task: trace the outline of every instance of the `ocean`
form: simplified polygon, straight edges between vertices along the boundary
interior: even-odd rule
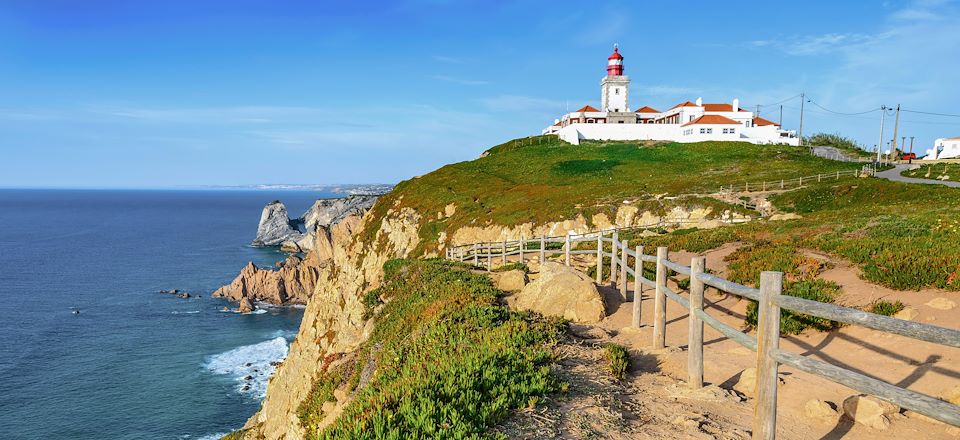
[[[48,190],[0,190],[0,404],[0,437],[7,439],[205,439],[237,429],[258,409],[273,363],[283,358],[302,318],[302,307],[270,307],[256,314],[241,315],[220,310],[235,305],[209,296],[213,290],[230,281],[249,260],[266,267],[285,257],[278,250],[251,248],[262,206],[275,199],[283,200],[292,216],[301,214],[319,197],[331,197],[337,194],[301,191],[184,190],[176,191]],[[201,297],[186,299],[157,292],[161,289],[181,289]]]

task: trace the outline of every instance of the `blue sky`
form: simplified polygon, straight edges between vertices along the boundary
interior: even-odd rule
[[[430,171],[446,163],[472,159],[488,147],[509,139],[536,133],[568,108],[599,103],[599,85],[612,44],[619,42],[631,80],[631,106],[650,105],[660,109],[701,96],[708,102],[728,102],[737,96],[744,105],[771,104],[804,92],[822,108],[851,114],[900,103],[908,110],[960,114],[960,4],[948,1],[844,2],[839,1],[767,2],[750,6],[719,2],[606,2],[409,0],[393,2],[246,1],[0,0],[0,187],[117,187],[136,188],[263,183],[342,183],[393,182]],[[807,103],[805,132],[840,132],[872,147],[878,139],[879,112],[839,116]],[[901,135],[916,136],[917,151],[930,146],[936,137],[960,136],[960,119],[904,112],[901,116]],[[796,129],[800,99],[784,102],[784,126]],[[767,106],[761,115],[777,120],[780,106]]]

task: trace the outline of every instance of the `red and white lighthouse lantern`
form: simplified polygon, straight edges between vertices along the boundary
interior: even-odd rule
[[[608,57],[607,74],[609,76],[623,76],[623,57],[619,54],[617,46],[614,46],[614,52]]]

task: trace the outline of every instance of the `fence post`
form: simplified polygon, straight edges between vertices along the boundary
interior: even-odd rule
[[[612,285],[616,286],[617,280],[617,249],[619,242],[619,235],[617,230],[614,230],[611,243],[611,253],[610,276],[610,281]]]
[[[664,290],[666,284],[667,268],[663,262],[668,259],[668,251],[666,247],[657,247],[656,275],[655,301],[654,308],[654,327],[653,331],[654,345],[654,349],[661,349],[665,347],[666,301]]]
[[[817,180],[819,182],[821,182],[821,174],[818,173]]]
[[[746,182],[745,185],[745,192],[749,192],[749,182]]]
[[[643,246],[636,246],[636,256],[634,268],[635,274],[634,288],[633,305],[632,309],[633,313],[631,323],[633,328],[640,328],[641,313],[642,287],[641,279],[643,275],[643,262],[642,258],[643,254]]]
[[[801,177],[799,178],[799,182],[798,186],[802,186],[802,181],[803,177]]]
[[[780,329],[780,308],[775,299],[781,294],[783,274],[779,272],[763,271],[760,278],[760,295],[758,304],[757,349],[757,362],[756,385],[757,396],[754,409],[753,440],[773,440],[776,436],[777,395],[778,375],[778,363],[774,358],[772,354],[778,350]]]
[[[520,243],[519,256],[519,260],[520,264],[524,264],[524,256],[525,240],[522,234],[521,236]]]
[[[627,240],[623,240],[621,244],[621,266],[620,264],[621,271],[620,275],[621,279],[620,293],[623,301],[627,301],[627,294],[628,274],[627,270],[628,262],[628,251],[629,249]]]
[[[489,273],[492,269],[492,246],[488,245],[486,250],[487,264],[487,270]]]
[[[545,261],[545,237],[541,234],[540,241],[540,248],[539,263],[542,267],[542,265]]]
[[[689,385],[696,390],[703,387],[704,366],[703,361],[703,338],[704,324],[700,317],[696,315],[695,311],[703,309],[703,301],[705,285],[697,276],[705,271],[705,257],[692,257],[690,266],[689,309],[688,354],[688,377]]]
[[[762,184],[762,191],[766,192],[766,183],[765,180]]]
[[[783,189],[784,189],[784,181],[785,180],[781,179],[780,188]]]
[[[507,265],[506,246],[507,241],[505,238],[502,242],[501,251],[501,265]]]
[[[602,232],[598,233],[597,240],[597,252],[596,275],[596,282],[598,285],[602,282],[603,260],[603,254],[602,250],[603,245],[602,238]]]
[[[839,169],[836,173],[836,179],[838,180],[840,177],[840,173]]]
[[[569,230],[565,237],[565,242],[564,246],[565,250],[565,264],[566,266],[570,266],[570,249],[571,245],[570,236]]]
[[[478,250],[476,245],[474,245],[472,250],[473,252],[473,262],[474,266],[478,266],[479,264],[479,259]]]

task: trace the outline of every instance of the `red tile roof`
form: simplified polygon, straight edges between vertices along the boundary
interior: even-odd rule
[[[770,125],[779,126],[779,124],[773,122],[757,116],[753,118],[753,125],[758,126],[768,126]]]
[[[708,124],[740,124],[733,120],[720,115],[703,115],[692,121],[682,125],[683,126],[693,125]]]
[[[578,112],[597,112],[601,111],[589,105],[587,105],[575,111]]]
[[[732,105],[733,104],[719,103],[705,104],[703,106],[705,111],[712,112],[733,112]],[[738,108],[737,111],[748,111],[742,108]]]
[[[681,103],[674,106],[669,109],[670,110],[681,107],[691,107],[691,106],[695,107],[697,105],[689,101],[687,101],[682,103]]]
[[[648,106],[645,106],[641,108],[634,111],[640,113],[660,113],[659,111]]]

